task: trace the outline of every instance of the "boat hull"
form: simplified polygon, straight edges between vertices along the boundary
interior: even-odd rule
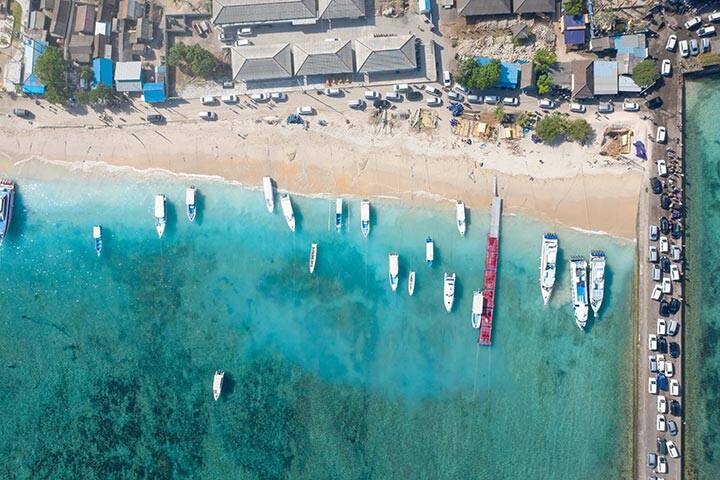
[[[444,278],[444,287],[443,291],[444,303],[444,307],[449,314],[452,310],[454,302],[454,298],[456,275],[453,273],[445,273]]]
[[[587,263],[582,257],[573,257],[570,262],[572,294],[573,305],[576,324],[581,330],[584,330],[588,319],[587,276]]]
[[[391,253],[388,258],[389,266],[389,272],[388,276],[391,289],[394,293],[397,289],[398,285],[399,263],[399,255],[395,253]]]
[[[410,272],[408,279],[408,292],[409,296],[413,296],[415,287],[415,272]]]
[[[361,204],[361,230],[362,234],[366,239],[369,235],[370,229],[370,205],[369,201],[364,200]]]
[[[269,213],[273,213],[274,209],[274,197],[272,181],[271,177],[263,177],[263,188],[265,200],[266,207]]]
[[[15,187],[13,182],[3,178],[0,182],[0,245],[1,245],[9,229],[13,211]]]
[[[544,305],[548,303],[553,291],[556,278],[556,266],[558,247],[558,240],[556,234],[546,234],[543,236],[540,261],[540,287]]]
[[[309,271],[311,274],[314,273],[315,268],[316,264],[317,254],[317,244],[312,244],[311,247],[309,263]]]

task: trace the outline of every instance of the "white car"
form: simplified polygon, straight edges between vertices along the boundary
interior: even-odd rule
[[[455,90],[463,94],[467,95],[469,92],[467,88],[461,84],[457,83],[455,83],[453,87]]]
[[[379,92],[371,90],[365,90],[364,95],[365,99],[372,100],[378,99],[381,97],[380,96]]]
[[[665,362],[665,373],[667,377],[673,377],[674,375],[674,366],[672,362],[668,360],[668,361]]]
[[[403,97],[399,92],[392,91],[385,94],[385,99],[389,101],[395,102],[399,102],[402,101]]]
[[[299,115],[311,115],[315,114],[315,109],[311,106],[301,106],[296,108],[296,113]]]
[[[671,256],[673,261],[678,261],[681,259],[682,251],[681,247],[677,245],[673,245],[671,248]]]
[[[217,99],[213,96],[202,96],[200,99],[202,105],[211,105],[215,104],[216,100]]]
[[[676,446],[672,440],[668,440],[666,444],[670,455],[673,458],[679,458],[680,454]]]
[[[238,97],[234,95],[225,95],[227,96],[222,96],[221,99],[224,103],[230,104],[234,104],[238,103]]]
[[[340,89],[336,88],[326,88],[324,91],[325,95],[331,97],[337,97],[342,96],[343,92]]]
[[[668,326],[667,330],[667,334],[671,336],[675,336],[678,333],[679,329],[679,323],[675,320],[671,320]]]
[[[454,91],[450,91],[447,95],[449,100],[457,101],[458,102],[462,102],[463,100],[463,95],[458,92]]]
[[[679,43],[679,49],[682,57],[688,57],[690,53],[689,50],[689,45],[687,40],[681,40]]]
[[[658,254],[657,249],[654,245],[650,245],[652,246],[649,246],[649,256],[648,258],[649,262],[654,263],[658,261]]]
[[[667,332],[666,326],[666,322],[664,318],[658,318],[657,321],[657,326],[656,331],[657,329],[657,335],[666,335],[666,330]]]
[[[666,143],[667,139],[667,132],[665,127],[660,125],[657,129],[656,134],[656,143]]]
[[[657,395],[657,412],[660,414],[665,414],[667,411],[667,402],[665,396],[661,395]]]
[[[544,98],[539,100],[538,105],[540,108],[547,109],[552,109],[556,106],[554,100]]]
[[[447,87],[451,87],[452,83],[452,79],[451,74],[449,71],[443,71],[443,86]]]
[[[675,264],[672,264],[670,268],[670,276],[672,281],[680,281],[680,275],[679,266]]]
[[[665,160],[666,159],[659,159],[657,162],[657,168],[658,176],[662,177],[667,176],[667,164]]]
[[[586,106],[578,103],[571,103],[570,106],[570,110],[571,112],[580,113],[585,113],[586,111]]]
[[[400,93],[406,92],[410,90],[410,86],[407,84],[396,84],[393,86],[393,90],[396,92],[402,92]]]
[[[657,394],[657,382],[655,377],[649,377],[648,388],[649,395],[650,394]]]
[[[720,21],[720,11],[715,11],[708,15],[707,20],[712,23]]]
[[[670,394],[674,396],[680,396],[680,386],[678,380],[674,379],[671,379],[670,382],[669,386],[670,390]]]
[[[234,45],[237,47],[246,46],[250,46],[254,44],[248,39],[239,39],[235,41]]]
[[[671,279],[666,277],[662,281],[662,290],[663,294],[671,295],[672,293],[672,283]]]
[[[493,105],[498,103],[500,101],[499,97],[498,97],[494,95],[486,95],[488,96],[484,96],[484,102],[487,104]]]
[[[431,85],[426,85],[425,88],[425,92],[429,94],[434,96],[439,97],[442,95],[442,91],[439,89],[435,87],[429,86]]]
[[[271,93],[271,99],[275,101],[283,101],[287,100],[287,95],[283,92],[273,92],[275,93]]]
[[[699,26],[703,23],[701,17],[697,16],[690,19],[684,23],[684,27],[689,30],[690,30]]]
[[[639,111],[640,108],[638,103],[632,102],[624,102],[623,105],[623,110],[625,111],[632,112]]]
[[[655,285],[652,292],[651,293],[651,299],[655,301],[660,301],[662,297],[663,293],[662,288],[660,285]]]
[[[265,93],[255,93],[250,96],[251,100],[254,102],[264,102],[270,99],[269,95]]]
[[[483,102],[483,97],[478,95],[470,94],[468,95],[467,96],[467,100],[469,103],[478,104],[482,104]]]
[[[666,77],[671,75],[672,70],[672,66],[670,60],[665,58],[662,62],[661,67],[661,74]]]
[[[431,97],[433,98],[428,98],[426,102],[427,106],[432,107],[438,107],[442,105],[443,103],[442,99],[438,97]]]
[[[664,372],[665,366],[665,355],[663,354],[658,354],[656,357],[657,367],[659,372]]]
[[[654,264],[652,268],[652,275],[653,281],[659,282],[662,278],[662,271],[660,265],[656,264]]]
[[[659,456],[658,459],[658,463],[656,469],[657,473],[663,474],[667,473],[668,469],[667,461],[665,457],[666,456]]]
[[[657,336],[653,334],[649,334],[648,339],[648,347],[650,351],[657,351]]]
[[[666,430],[666,423],[665,416],[661,414],[657,414],[656,425],[656,430],[662,432]]]
[[[502,103],[507,106],[515,106],[519,105],[519,99],[516,97],[505,97],[502,99]]]
[[[677,35],[673,34],[668,37],[668,39],[666,45],[666,50],[671,52],[674,51],[677,45],[678,38]]]
[[[198,117],[204,120],[209,121],[216,120],[218,115],[214,112],[210,111],[206,111],[204,112],[200,112],[198,113]]]
[[[669,241],[667,237],[665,236],[661,236],[659,240],[659,249],[660,253],[668,253],[669,251]]]
[[[348,101],[348,106],[353,109],[362,109],[366,106],[366,102],[364,100],[360,99],[356,99],[349,102]]]
[[[698,28],[697,35],[700,37],[704,37],[714,35],[716,30],[714,26],[706,26],[708,27],[703,27],[699,29]]]

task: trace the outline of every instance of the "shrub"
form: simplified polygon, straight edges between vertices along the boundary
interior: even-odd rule
[[[480,65],[473,59],[468,59],[462,65],[459,72],[455,75],[459,80],[461,84],[469,88],[474,88],[482,90],[490,88],[496,85],[500,77],[500,61],[494,60],[485,65]]]
[[[536,71],[541,73],[545,73],[549,71],[552,66],[556,63],[557,59],[556,54],[552,51],[546,48],[542,48],[537,50],[534,56],[534,62]]]
[[[187,46],[181,42],[177,42],[168,50],[168,65],[190,72],[194,76],[208,77],[212,75],[217,64],[215,57],[207,50],[198,45]]]
[[[634,82],[641,87],[646,87],[656,82],[660,77],[660,70],[657,63],[654,60],[646,59],[636,65],[633,70],[632,77]]]
[[[585,0],[570,0],[563,4],[563,9],[566,15],[579,15],[583,13],[585,6]]]
[[[543,75],[538,76],[536,80],[536,85],[539,94],[546,94],[550,92],[554,83],[553,79],[550,75],[546,74],[541,74]]]
[[[50,46],[38,57],[34,71],[38,79],[45,87],[45,98],[52,103],[62,103],[66,102],[68,98],[68,94],[66,86],[66,76],[67,64],[63,57],[62,52],[56,47]]]
[[[536,133],[543,143],[550,144],[564,138],[567,138],[583,145],[589,139],[592,133],[592,129],[585,119],[568,120],[558,113],[554,113],[539,120],[536,126]]]

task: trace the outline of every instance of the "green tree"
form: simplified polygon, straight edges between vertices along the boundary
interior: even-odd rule
[[[582,144],[586,143],[589,139],[592,133],[592,128],[586,120],[582,119],[576,119],[571,121],[567,122],[566,129],[566,133],[568,137],[572,140]]]
[[[34,71],[39,81],[44,85],[46,90],[45,97],[50,103],[63,103],[67,101],[68,95],[66,84],[66,76],[67,64],[63,57],[62,52],[56,47],[50,46],[38,57]]]
[[[538,90],[538,93],[542,95],[546,94],[550,92],[554,83],[552,76],[548,74],[542,74],[537,77],[536,82],[536,86]]]
[[[579,15],[583,13],[585,6],[585,0],[569,0],[563,4],[563,9],[566,15]]]
[[[476,62],[473,58],[469,58],[464,61],[460,66],[459,70],[454,75],[457,80],[461,85],[468,86],[473,73],[474,69],[478,66]]]
[[[660,77],[660,70],[658,64],[654,60],[646,59],[637,64],[633,69],[632,77],[634,82],[640,87],[644,87],[654,84]]]
[[[474,70],[470,82],[470,88],[475,88],[483,90],[493,87],[496,85],[500,77],[500,62],[497,60],[493,60],[489,63],[484,65],[478,65]]]
[[[174,67],[181,67],[185,62],[187,48],[185,44],[181,42],[176,43],[169,49],[167,59],[168,65]]]
[[[543,143],[550,144],[555,142],[565,135],[566,131],[566,123],[563,117],[557,113],[552,114],[544,117],[538,121],[535,129],[536,133]]]
[[[80,69],[79,74],[80,78],[88,82],[93,79],[92,78],[92,70],[88,67],[84,66]]]
[[[86,105],[90,103],[91,99],[90,94],[88,91],[83,90],[79,90],[75,92],[75,98],[77,102],[81,105]]]
[[[502,104],[498,104],[495,108],[493,113],[495,118],[497,121],[502,123],[505,117],[505,113],[504,108]]]
[[[102,104],[107,102],[113,98],[113,94],[109,87],[103,83],[99,83],[95,88],[88,93],[89,99],[89,103],[94,104]]]
[[[541,73],[545,73],[549,71],[552,66],[556,63],[557,59],[556,55],[553,51],[546,48],[542,48],[537,50],[534,56],[534,62],[536,71]]]
[[[204,77],[208,77],[212,75],[217,65],[217,61],[211,52],[198,45],[186,46],[183,42],[178,42],[171,47],[168,52],[168,65],[178,68],[184,71],[189,71],[192,75]]]

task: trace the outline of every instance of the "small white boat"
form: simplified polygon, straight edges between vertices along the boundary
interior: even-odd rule
[[[426,239],[426,262],[428,267],[431,267],[433,263],[434,259],[434,244],[433,240],[429,235]]]
[[[361,231],[364,237],[368,237],[370,229],[370,202],[367,200],[362,200],[361,205]]]
[[[392,291],[396,291],[398,285],[399,263],[399,255],[396,253],[389,253],[389,280]]]
[[[572,257],[570,261],[571,279],[573,307],[577,326],[582,330],[586,327],[588,316],[587,275],[587,261],[582,257]]]
[[[459,232],[461,236],[465,236],[466,226],[466,216],[465,207],[463,202],[458,200],[456,204],[456,215],[457,227]]]
[[[473,294],[472,313],[472,327],[476,329],[480,328],[484,299],[481,290],[475,290]]]
[[[445,272],[444,277],[444,305],[447,312],[451,312],[453,306],[455,289],[456,275],[455,273],[449,273]]]
[[[557,235],[550,233],[545,233],[542,239],[540,273],[540,282],[541,292],[544,304],[546,306],[553,291],[556,276],[556,262],[559,242]]]
[[[272,181],[271,177],[265,176],[263,179],[263,188],[266,206],[269,213],[272,213],[274,210],[274,195]]]
[[[281,205],[282,211],[288,225],[291,231],[295,232],[295,220],[292,203],[288,194],[282,194],[281,199]]]
[[[13,181],[6,179],[0,179],[0,245],[2,245],[3,240],[7,234],[12,216],[14,200],[15,187]]]
[[[604,288],[606,261],[605,253],[601,251],[592,251],[589,264],[590,276],[590,304],[595,316],[597,316],[603,301],[604,295]]]
[[[196,187],[192,186],[186,189],[186,213],[188,218],[190,222],[194,222],[196,215],[196,205],[195,201]]]
[[[214,400],[217,401],[221,394],[224,376],[224,371],[220,370],[216,370],[213,380],[213,392]]]
[[[311,246],[310,256],[309,263],[309,271],[311,274],[314,272],[316,263],[317,256],[317,252],[318,244],[316,243],[312,243]]]
[[[156,194],[154,200],[154,207],[155,225],[157,233],[159,238],[161,238],[164,232],[166,224],[166,198],[164,194]]]
[[[336,198],[336,205],[335,226],[337,231],[340,232],[342,227],[343,207],[343,203],[342,199],[338,198],[337,200]]]
[[[93,239],[94,239],[96,255],[100,256],[102,249],[103,244],[102,239],[102,228],[99,224],[93,227],[92,232]]]
[[[415,273],[416,272],[412,271],[409,273],[408,282],[408,292],[409,296],[413,296],[415,287]]]

